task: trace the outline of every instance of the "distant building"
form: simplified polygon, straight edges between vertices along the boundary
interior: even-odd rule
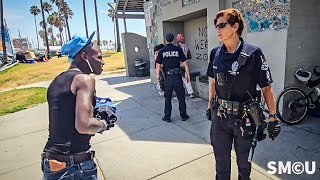
[[[28,39],[26,38],[13,38],[13,44],[14,48],[19,49],[30,49],[28,48],[32,45],[28,42]]]

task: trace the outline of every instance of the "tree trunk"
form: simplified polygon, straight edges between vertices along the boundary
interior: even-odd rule
[[[117,40],[116,42],[117,38],[116,29],[115,21],[113,21],[113,25],[114,35],[114,41],[116,44]]]
[[[64,39],[65,37],[65,42],[69,41],[66,39],[68,39],[67,36],[67,28],[65,26],[64,31],[64,35],[65,33]]]
[[[45,32],[45,37],[47,49],[47,54],[50,54],[49,44],[48,41],[48,37],[47,33],[46,24],[44,13],[43,7],[42,0],[40,0],[41,5],[41,9],[43,21],[44,23],[43,27]]]
[[[117,45],[117,52],[121,52],[121,48],[120,35],[119,28],[118,19],[115,19],[116,27],[117,37],[116,35],[117,39],[116,43]]]
[[[2,45],[3,57],[4,63],[7,63],[7,57],[6,46],[5,35],[4,31],[5,31],[4,23],[3,10],[3,0],[0,0],[0,4],[1,16],[1,29]]]
[[[64,45],[63,44],[62,36],[61,31],[59,31],[60,37],[60,46]]]
[[[51,26],[51,30],[52,30],[51,34],[51,38],[53,43],[53,47],[55,45],[53,39],[54,39],[53,26],[52,24]]]
[[[88,39],[88,29],[87,24],[86,11],[85,0],[83,0],[83,5],[84,19],[85,24],[86,36]]]
[[[69,26],[68,19],[68,15],[65,15],[65,17],[67,28],[69,40],[68,38],[69,42],[71,40],[71,36]]]
[[[36,20],[36,16],[34,14],[35,26],[36,30],[37,44],[37,48],[39,51],[39,44],[38,33]]]
[[[94,0],[95,10],[96,19],[97,33],[97,45],[100,46],[100,41],[99,26],[98,16],[97,9],[97,5],[96,0]]]

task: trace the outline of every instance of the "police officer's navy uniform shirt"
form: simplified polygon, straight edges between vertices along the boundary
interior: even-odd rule
[[[186,58],[181,48],[176,46],[172,44],[168,44],[168,45],[164,47],[158,52],[158,56],[156,62],[157,63],[159,64],[163,64],[163,69],[164,71],[168,71],[168,69],[179,68],[180,66],[180,61],[182,62],[186,61]]]
[[[270,85],[273,81],[271,75],[270,70],[267,64],[264,56],[261,49],[259,47],[247,60],[245,65],[244,65],[238,70],[240,74],[237,74],[230,98],[230,100],[244,102],[251,99],[247,91],[254,97],[256,96],[256,85],[258,85],[262,88]],[[243,40],[241,37],[241,44],[235,53],[228,53],[225,46],[223,45],[220,51],[220,54],[214,62],[215,57],[215,53],[218,47],[213,49],[210,54],[210,60],[207,71],[208,76],[215,79],[215,83],[216,95],[220,98],[227,100],[230,87],[235,76],[229,73],[232,71],[232,65],[234,65],[238,58],[242,50],[243,46]],[[227,83],[223,86],[219,86],[217,82],[217,73],[219,73],[222,72],[227,76]]]

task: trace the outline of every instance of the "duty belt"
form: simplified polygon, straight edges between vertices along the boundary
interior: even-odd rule
[[[165,72],[166,75],[175,75],[180,74],[180,68],[171,68],[173,69],[169,69],[166,71]]]
[[[230,114],[239,115],[239,110],[243,109],[243,105],[245,105],[241,102],[235,101],[229,101],[222,99],[218,97],[216,97],[215,101],[220,105],[219,109],[221,108],[225,109],[226,113],[226,114]]]

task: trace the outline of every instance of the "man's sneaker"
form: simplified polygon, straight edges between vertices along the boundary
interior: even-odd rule
[[[190,118],[189,117],[187,114],[185,118],[184,116],[182,119],[182,121],[185,121]]]
[[[166,119],[165,117],[162,117],[162,120],[168,122],[173,122],[169,119]]]
[[[195,96],[192,92],[192,94],[190,94],[190,98],[195,98]]]

